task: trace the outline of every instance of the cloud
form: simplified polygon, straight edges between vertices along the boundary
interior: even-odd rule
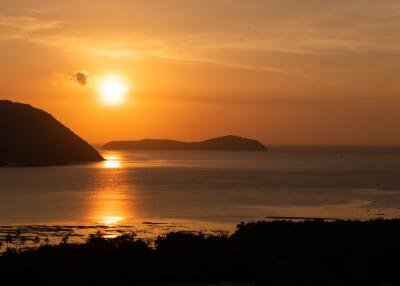
[[[33,44],[60,52],[98,59],[105,59],[133,61],[138,60],[159,60],[187,65],[213,65],[236,69],[278,74],[296,74],[300,76],[311,71],[303,67],[310,65],[310,60],[330,56],[339,63],[345,54],[381,54],[384,59],[400,52],[400,42],[397,36],[400,30],[400,5],[397,0],[376,1],[372,0],[332,1],[307,0],[303,1],[290,0],[252,1],[206,0],[183,5],[180,0],[169,1],[180,5],[167,4],[160,0],[147,4],[126,2],[126,9],[111,4],[104,15],[100,12],[95,16],[99,19],[94,26],[85,12],[92,10],[92,4],[83,3],[79,14],[64,13],[62,19],[55,18],[54,14],[44,13],[40,10],[27,12],[23,15],[0,15],[0,40],[19,41],[25,45]],[[320,74],[321,70],[332,69],[336,64],[329,65],[322,62],[312,63],[316,74]],[[75,73],[72,81],[84,87],[87,83],[85,74],[79,75]],[[129,12],[134,8],[138,15],[133,18]],[[208,12],[210,4],[214,6],[213,13]],[[155,13],[154,9],[162,11],[162,14]],[[54,9],[64,9],[62,4]],[[118,19],[110,16],[117,13]],[[225,15],[223,22],[220,15]],[[150,17],[156,16],[156,21]],[[131,27],[137,27],[133,32]],[[350,68],[340,69],[346,71]]]
[[[26,16],[4,16],[0,15],[0,27],[7,27],[14,30],[14,32],[18,32],[23,34],[26,33],[47,30],[59,28],[62,23],[61,21],[49,20],[41,19],[36,17]]]
[[[53,76],[53,82],[57,85],[62,85],[70,87],[85,87],[90,86],[94,79],[94,76],[87,71],[85,70],[81,70],[77,71],[68,73],[55,73]]]
[[[90,78],[89,74],[85,71],[79,71],[72,74],[73,78],[80,86],[85,86],[89,84]]]

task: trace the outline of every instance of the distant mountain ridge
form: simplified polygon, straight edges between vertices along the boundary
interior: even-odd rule
[[[258,141],[253,139],[244,138],[232,135],[229,135],[198,142],[185,142],[173,140],[159,139],[147,139],[135,141],[112,141],[105,144],[102,148],[110,150],[191,150],[195,151],[197,150],[220,151],[267,151],[267,147]]]
[[[84,162],[91,162],[104,160],[100,154],[90,145],[58,121],[50,114],[42,110],[33,107],[27,104],[23,104],[5,100],[0,100],[0,166],[33,166],[56,165],[68,164]]]

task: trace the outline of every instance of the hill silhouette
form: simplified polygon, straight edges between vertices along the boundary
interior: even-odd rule
[[[97,161],[103,160],[100,154],[90,145],[58,121],[50,114],[26,104],[17,103],[5,100],[0,100],[0,166],[32,166],[55,165]]]
[[[185,142],[173,140],[157,139],[147,139],[136,141],[115,141],[109,142],[103,145],[103,149],[114,150],[186,150],[193,150],[234,151],[266,151],[267,149],[265,145],[256,140],[244,138],[232,135],[229,135],[198,142]]]

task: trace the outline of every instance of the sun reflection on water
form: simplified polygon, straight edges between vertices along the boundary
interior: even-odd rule
[[[91,207],[89,213],[90,220],[98,224],[109,226],[115,226],[121,223],[126,221],[126,219],[134,217],[134,207],[132,201],[129,197],[128,193],[124,190],[110,188],[108,189],[102,189],[95,192],[91,199]]]
[[[121,157],[117,155],[114,154],[112,155],[105,156],[105,160],[103,163],[103,167],[106,169],[117,169],[121,167]]]
[[[124,219],[124,217],[120,216],[105,216],[101,218],[101,221],[103,224],[111,226],[116,225]]]
[[[122,167],[121,169],[122,156],[116,152],[103,154],[105,160],[102,164],[97,177],[99,188],[92,192],[90,198],[90,207],[88,211],[88,216],[94,223],[112,227],[131,220],[135,218],[135,211],[134,200],[132,199],[133,189],[126,185],[126,173]]]

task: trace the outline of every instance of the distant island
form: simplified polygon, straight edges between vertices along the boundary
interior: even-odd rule
[[[0,166],[34,166],[57,165],[87,162],[91,162],[104,160],[100,154],[90,145],[58,121],[50,114],[26,104],[17,103],[6,100],[0,100]]]
[[[156,139],[147,139],[136,141],[112,141],[105,144],[102,148],[109,150],[186,150],[199,151],[203,150],[212,151],[267,151],[267,147],[258,141],[252,139],[244,138],[232,135],[229,135],[198,142],[183,142],[174,140]]]

